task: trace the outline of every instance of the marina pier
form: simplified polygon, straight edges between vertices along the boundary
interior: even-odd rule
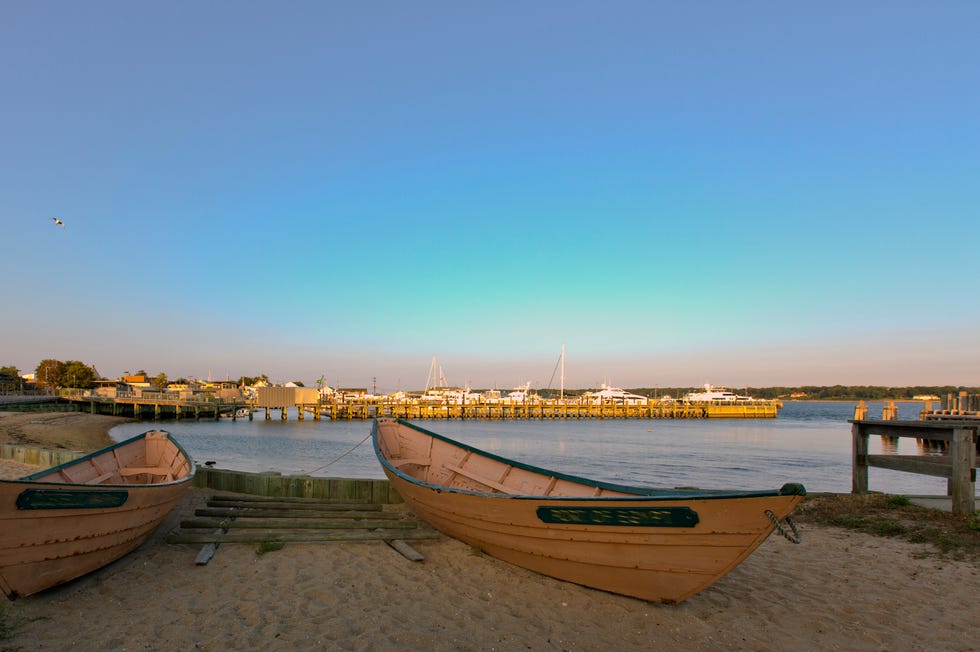
[[[406,419],[672,419],[731,418],[775,418],[781,405],[778,401],[763,401],[736,404],[663,402],[652,399],[642,404],[627,404],[612,402],[584,402],[555,399],[541,399],[533,402],[519,403],[468,402],[435,404],[418,401],[390,401],[392,400],[330,403],[320,406],[321,412],[331,419],[368,419],[378,417],[390,417]]]
[[[106,397],[74,390],[69,390],[59,397],[52,397],[52,402],[67,403],[75,410],[98,414],[156,420],[163,419],[209,419],[216,420],[223,417],[242,418],[246,416],[247,405],[245,401],[204,400],[184,398],[167,398],[157,395]]]
[[[524,402],[500,402],[478,401],[456,403],[423,401],[418,399],[366,398],[359,400],[317,401],[305,393],[279,392],[253,399],[235,401],[164,398],[158,395],[138,397],[106,397],[74,392],[53,400],[70,403],[74,410],[144,419],[254,419],[257,413],[267,421],[275,418],[286,420],[293,411],[298,419],[363,420],[384,417],[411,419],[700,419],[713,418],[775,418],[782,404],[778,401],[724,402],[685,402],[650,399],[642,403],[621,403],[613,401],[586,402],[576,400],[546,399]]]
[[[414,396],[397,398],[392,396],[321,397],[317,390],[310,388],[283,388],[275,387],[252,398],[231,399],[192,397],[178,398],[167,392],[146,392],[140,395],[123,394],[109,397],[82,390],[65,390],[59,395],[20,397],[7,396],[2,403],[9,409],[20,411],[68,410],[152,420],[187,419],[262,419],[361,420],[383,417],[407,419],[476,419],[495,420],[518,419],[763,419],[776,418],[783,405],[781,400],[719,401],[692,401],[650,398],[641,401],[587,400],[582,397],[566,398],[535,397],[531,400],[519,401],[477,399],[456,401]],[[922,420],[980,419],[980,396],[962,392],[939,401],[925,401],[920,416]],[[892,402],[883,418],[892,418],[895,409]],[[865,416],[855,413],[855,419]]]

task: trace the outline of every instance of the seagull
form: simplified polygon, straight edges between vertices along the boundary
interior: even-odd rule
[[[55,222],[55,224],[59,226],[64,227],[64,222],[58,218],[54,217],[50,218]]]

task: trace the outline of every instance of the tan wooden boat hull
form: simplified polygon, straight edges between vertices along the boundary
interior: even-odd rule
[[[0,481],[0,589],[9,597],[26,596],[81,576],[120,558],[140,545],[172,509],[192,482],[194,466],[184,451],[165,433],[146,433],[75,461],[22,479]]]
[[[712,585],[744,560],[774,529],[767,511],[780,521],[791,513],[805,493],[798,484],[773,492],[658,491],[608,485],[527,466],[466,447],[403,422],[381,421],[375,423],[375,442],[383,467],[394,487],[418,516],[439,530],[503,560],[546,575],[590,587],[652,601],[677,603]],[[551,495],[533,489],[551,486]],[[531,487],[531,492],[520,491],[517,487]]]

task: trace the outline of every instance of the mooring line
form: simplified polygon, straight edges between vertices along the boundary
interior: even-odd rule
[[[318,471],[328,467],[337,462],[351,453],[371,437],[371,434],[368,434],[367,436],[350,449],[338,457],[333,460],[322,466],[307,472],[307,474],[312,474]]]

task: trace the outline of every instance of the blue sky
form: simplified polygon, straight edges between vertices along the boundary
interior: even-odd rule
[[[980,190],[980,5],[974,2],[685,3],[667,2],[145,2],[9,3],[0,26],[0,231],[7,281],[0,285],[0,362],[31,372],[43,358],[82,360],[109,377],[132,371],[221,378],[265,373],[275,379],[369,387],[375,378],[379,391],[422,388],[435,353],[449,383],[479,387],[548,386],[564,343],[567,387],[815,384],[980,384],[980,331],[976,231]]]

